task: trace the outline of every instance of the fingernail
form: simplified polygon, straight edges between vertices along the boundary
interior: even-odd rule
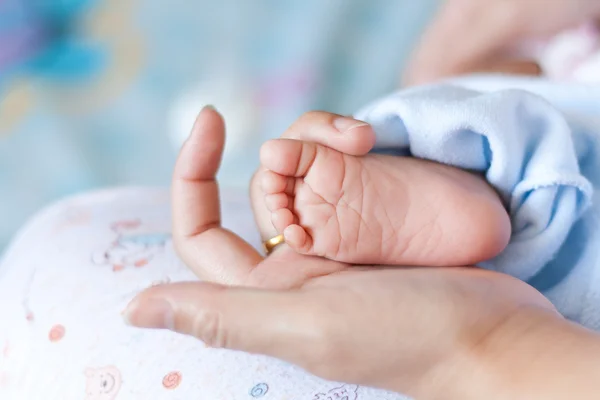
[[[349,131],[356,128],[368,125],[366,122],[356,120],[351,118],[343,117],[339,117],[333,121],[333,124],[341,133]]]
[[[151,298],[143,301],[139,301],[135,299],[128,305],[122,313],[123,318],[126,323],[133,326],[144,328],[167,329],[174,330],[174,313],[170,303],[163,299],[157,299]]]
[[[202,108],[201,112],[207,110],[217,111],[216,110],[216,108],[212,105],[206,105]]]

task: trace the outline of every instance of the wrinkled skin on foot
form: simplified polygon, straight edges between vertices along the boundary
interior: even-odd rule
[[[372,266],[361,268],[338,262],[298,254],[285,244],[265,259],[238,236],[222,228],[220,223],[218,189],[215,177],[223,147],[224,123],[215,110],[201,112],[191,135],[181,152],[173,177],[173,238],[179,255],[198,276],[208,282],[183,282],[154,286],[137,295],[124,312],[127,321],[134,326],[156,329],[169,329],[198,338],[209,345],[271,356],[293,363],[322,378],[388,389],[422,399],[479,399],[506,388],[501,379],[498,389],[485,384],[497,380],[497,371],[481,360],[494,360],[526,333],[537,340],[542,335],[533,329],[541,318],[558,319],[548,301],[531,287],[510,277],[474,268],[380,268]],[[264,238],[271,237],[275,232],[258,186],[253,184],[253,205],[258,226]],[[308,120],[314,129],[338,116],[322,113]],[[514,320],[527,320],[527,327],[515,326]],[[171,317],[165,318],[165,303],[172,311]]]
[[[479,176],[447,166],[412,158],[377,155],[353,156],[313,142],[290,139],[279,139],[266,142],[261,151],[261,163],[264,169],[259,172],[261,189],[265,197],[264,201],[271,214],[271,220],[276,231],[284,234],[287,244],[300,254],[319,256],[342,262],[369,264],[448,266],[472,264],[492,258],[504,249],[510,237],[510,220],[496,193]]]

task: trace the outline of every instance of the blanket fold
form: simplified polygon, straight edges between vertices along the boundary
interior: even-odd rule
[[[558,255],[573,227],[591,205],[593,186],[581,170],[590,159],[589,137],[574,129],[563,113],[541,97],[523,90],[511,89],[485,93],[450,85],[436,85],[395,93],[371,104],[356,113],[355,117],[370,123],[377,134],[376,151],[412,156],[484,173],[489,183],[498,191],[511,217],[512,235],[510,243],[504,252],[480,266],[510,274],[525,281],[533,279]]]

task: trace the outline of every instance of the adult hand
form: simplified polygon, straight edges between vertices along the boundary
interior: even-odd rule
[[[218,113],[209,108],[200,113],[189,138],[183,146],[175,167],[172,188],[173,220],[173,235],[175,247],[185,263],[203,280],[230,285],[258,286],[268,288],[290,288],[299,286],[311,278],[339,271],[347,267],[342,263],[298,255],[284,245],[264,261],[258,252],[236,235],[221,227],[218,188],[215,178],[219,165],[224,144],[224,122]],[[365,154],[373,147],[374,135],[368,124],[353,119],[322,112],[313,112],[304,115],[284,133],[283,137],[311,140],[340,149],[351,154]],[[264,240],[276,236],[260,188],[261,170],[256,174],[251,186],[252,202],[257,223]]]
[[[505,59],[507,53],[522,40],[543,38],[600,16],[600,0],[487,0],[447,0],[421,40],[405,75],[405,83],[412,85],[426,83],[442,78],[469,72],[483,72],[493,69],[499,72],[526,73],[534,73],[537,67],[532,63],[513,63]]]
[[[420,398],[484,398],[473,383],[479,377],[486,383],[489,376],[482,360],[507,337],[512,340],[514,316],[534,314],[531,324],[542,318],[559,319],[546,299],[529,286],[506,276],[473,268],[436,269],[432,268],[379,269],[374,267],[359,271],[340,263],[288,254],[284,246],[263,261],[260,255],[238,237],[220,227],[217,191],[215,175],[223,146],[223,121],[215,111],[206,108],[199,116],[191,136],[182,151],[174,177],[174,200],[175,238],[180,254],[199,275],[214,282],[238,285],[229,287],[213,283],[179,283],[156,286],[144,291],[135,298],[125,311],[125,318],[134,326],[169,329],[197,337],[208,345],[268,355],[288,361],[324,378],[368,385],[396,391]],[[491,390],[488,385],[482,389],[484,394]]]

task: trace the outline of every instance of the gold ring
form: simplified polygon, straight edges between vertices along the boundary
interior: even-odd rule
[[[269,239],[263,243],[264,250],[267,255],[271,254],[276,247],[284,243],[285,243],[285,241],[284,236],[281,234]]]

